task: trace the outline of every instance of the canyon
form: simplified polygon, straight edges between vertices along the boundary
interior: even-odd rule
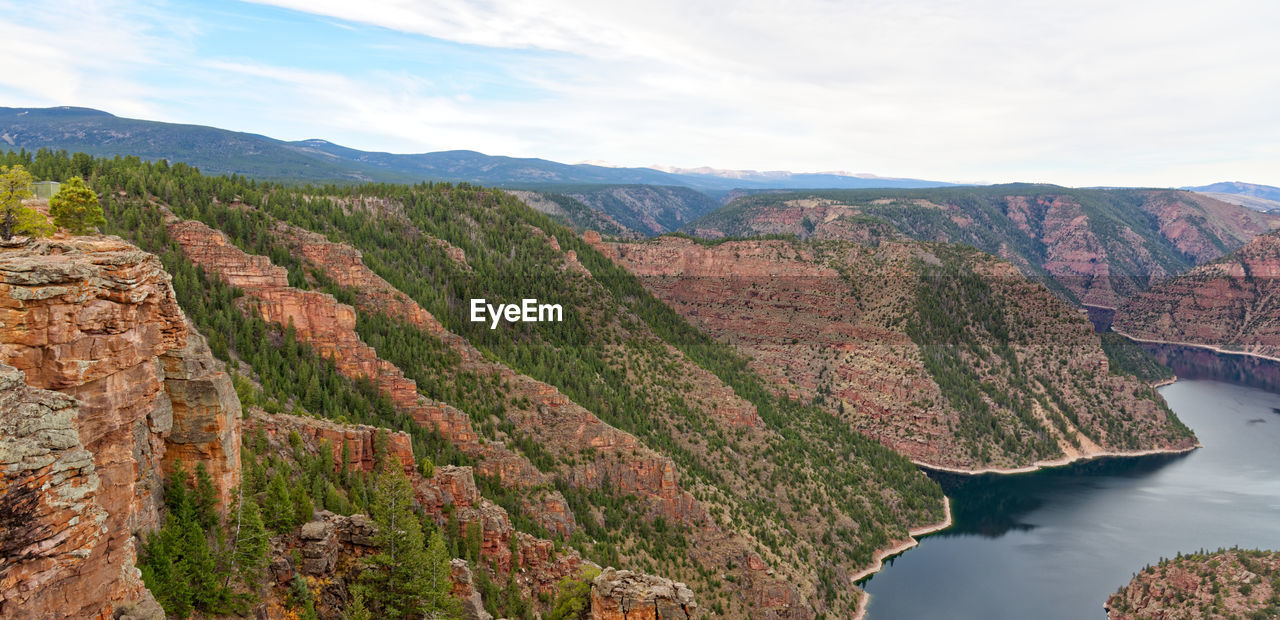
[[[135,607],[156,610],[134,567],[138,536],[159,526],[161,477],[181,458],[190,466],[205,464],[223,501],[239,482],[239,428],[241,412],[228,378],[176,304],[167,274],[154,256],[113,238],[72,238],[8,245],[0,250],[0,363],[4,364],[7,398],[18,402],[1,410],[14,435],[6,435],[2,502],[6,507],[6,560],[0,578],[5,594],[0,613],[7,617],[106,617]]]
[[[1280,226],[1280,217],[1245,209],[1201,194],[1172,190],[1106,190],[1072,189],[1048,185],[1014,184],[974,188],[805,192],[746,196],[688,225],[684,230],[705,238],[781,234],[806,238],[837,239],[874,243],[881,239],[913,239],[967,244],[1014,263],[1026,276],[1042,280],[1079,304],[1112,308],[1151,283],[1237,249],[1253,238]]]
[[[1118,308],[1112,324],[1113,330],[1140,341],[1173,343],[1205,347],[1224,352],[1246,354],[1275,359],[1280,357],[1280,300],[1276,284],[1280,275],[1280,238],[1274,234],[1260,235],[1232,254],[1155,284],[1150,289],[1128,299]]]
[[[601,249],[641,278],[646,287],[698,326],[749,355],[753,367],[789,396],[818,403],[882,443],[932,468],[1009,470],[1111,453],[1187,450],[1196,444],[1193,436],[1173,420],[1161,399],[1133,377],[1112,372],[1097,335],[1081,314],[1006,263],[975,252],[966,254],[927,244],[885,241],[873,247],[842,242],[740,241],[706,244],[673,236],[642,243],[612,243]],[[960,348],[967,367],[977,368],[985,391],[973,392],[994,414],[995,435],[965,432],[964,421],[978,415],[946,385],[956,371],[929,365],[940,347]],[[915,334],[912,327],[933,297],[966,281],[951,297],[977,296],[979,306],[950,308],[946,313],[958,323],[927,335]],[[963,343],[934,341],[955,328],[966,334]],[[958,264],[954,271],[930,271],[927,264]],[[999,323],[984,327],[979,315],[1001,316]],[[587,235],[588,242],[603,244],[597,235]],[[1006,341],[1012,351],[997,352]]]

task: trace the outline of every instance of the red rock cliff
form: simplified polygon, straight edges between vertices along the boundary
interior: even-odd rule
[[[59,391],[78,400],[71,423],[84,450],[92,455],[97,484],[91,496],[104,516],[98,535],[75,551],[74,573],[48,594],[61,600],[37,597],[5,609],[5,617],[86,617],[108,615],[148,596],[135,568],[135,535],[157,527],[163,465],[167,452],[207,464],[224,498],[239,479],[238,430],[240,410],[224,374],[192,335],[158,259],[114,237],[94,237],[11,245],[0,249],[0,361],[22,371],[28,386]],[[38,521],[30,526],[28,539],[15,544],[57,547],[60,524]],[[6,556],[3,570],[14,583],[40,577],[26,574]],[[53,560],[41,571],[71,570]],[[85,490],[93,487],[90,473],[81,467]],[[58,488],[43,490],[56,495]]]

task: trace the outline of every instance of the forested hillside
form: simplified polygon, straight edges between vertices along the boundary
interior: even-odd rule
[[[888,241],[872,246],[841,241],[741,240],[710,242],[672,236],[641,243],[600,244],[652,291],[695,324],[747,354],[754,369],[768,377],[781,392],[827,410],[898,451],[932,466],[966,469],[1009,469],[1109,452],[1190,448],[1195,440],[1154,391],[1131,375],[1132,368],[1112,366],[1085,316],[1004,261],[959,245]]]
[[[966,244],[1014,263],[1029,277],[1040,278],[1067,298],[1083,304],[1110,307],[1161,278],[1170,276],[1235,250],[1254,237],[1280,225],[1280,218],[1184,191],[1133,189],[1111,190],[1066,188],[1050,185],[1014,184],[996,186],[907,190],[855,190],[759,194],[737,198],[723,208],[688,225],[684,230],[705,237],[787,234],[824,239],[841,239],[874,243],[882,239],[905,238]]]
[[[247,384],[244,397],[262,408],[393,428],[411,434],[414,454],[438,465],[474,463],[485,472],[484,454],[513,454],[537,468],[530,476],[550,481],[541,487],[498,475],[479,479],[481,492],[504,508],[518,530],[560,541],[601,564],[637,568],[687,581],[704,609],[742,618],[764,609],[783,618],[850,613],[861,597],[846,578],[869,564],[875,552],[907,537],[907,530],[942,519],[942,492],[902,456],[861,435],[826,409],[779,396],[733,349],[702,334],[573,232],[498,190],[445,184],[289,188],[232,177],[210,178],[185,165],[41,153],[31,157],[9,154],[3,163],[25,163],[40,178],[86,177],[104,196],[110,229],[161,255],[173,276],[180,304]],[[355,314],[352,347],[367,345],[413,384],[427,404],[409,406],[389,398],[386,380],[353,378],[325,340],[305,341],[319,331],[270,322],[272,298],[313,299],[307,291],[328,292]],[[200,248],[223,242],[195,230],[199,222],[221,231],[245,265],[267,259],[287,272],[287,280],[265,289],[231,287],[227,263],[210,262]],[[471,298],[508,302],[531,298],[564,305],[564,322],[507,324],[494,329],[469,319]],[[439,323],[439,329],[413,324],[388,307],[369,276],[344,284],[342,268],[366,268]],[[436,417],[405,414],[424,406],[460,410],[477,436],[465,441]],[[553,532],[538,507],[546,505],[548,490],[564,496],[575,524]],[[362,495],[338,485],[332,498],[326,480],[312,481],[311,502],[356,507]],[[331,264],[308,249],[344,249],[336,241],[359,249],[351,263]],[[299,244],[307,230],[324,236]]]

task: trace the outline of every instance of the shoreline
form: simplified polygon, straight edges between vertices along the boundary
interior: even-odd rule
[[[902,542],[887,549],[878,550],[873,556],[873,564],[850,578],[850,583],[855,584],[860,581],[882,570],[885,560],[906,551],[919,545],[918,537],[946,529],[952,525],[954,521],[949,497],[944,495],[944,517],[942,521],[917,528],[908,531],[908,540]],[[859,589],[863,592],[853,617],[854,620],[864,620],[871,595],[864,590]]]
[[[912,463],[920,467],[936,471],[968,475],[997,474],[1012,474],[1031,473],[1043,469],[1063,466],[1075,463],[1103,458],[1118,457],[1138,457],[1165,454],[1181,454],[1190,452],[1203,446],[1197,441],[1194,445],[1184,448],[1166,448],[1132,451],[1106,451],[1035,462],[1031,465],[1015,468],[998,468],[966,469],[936,465],[912,459]]]
[[[1224,349],[1217,346],[1200,343],[1183,342],[1155,339],[1139,338],[1123,331],[1117,329],[1113,326],[1111,331],[1135,342],[1153,344],[1158,344],[1189,347],[1208,350],[1219,354],[1245,356],[1273,362],[1280,363],[1280,357],[1261,354],[1243,351]]]
[[[1175,375],[1171,378],[1149,384],[1149,386],[1156,389],[1170,385],[1175,384],[1180,378]]]

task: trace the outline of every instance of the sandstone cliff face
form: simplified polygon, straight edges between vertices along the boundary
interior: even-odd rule
[[[623,570],[619,571],[609,568],[596,577],[592,586],[590,620],[686,620],[697,616],[697,608],[692,591],[682,583],[663,578]]]
[[[69,617],[81,609],[82,570],[95,568],[87,559],[105,538],[102,528],[108,514],[97,501],[99,479],[90,453],[82,447],[76,423],[78,412],[74,399],[63,394],[27,387],[23,373],[0,363],[0,477],[0,559],[0,616],[11,618]],[[99,613],[96,608],[83,609],[88,614]]]
[[[1280,237],[1269,234],[1258,237],[1236,252],[1218,261],[1196,267],[1186,273],[1156,284],[1148,290],[1129,299],[1118,309],[1112,325],[1114,330],[1141,340],[1193,344],[1269,357],[1280,357],[1280,279]]]
[[[887,241],[874,248],[829,242],[805,244],[746,241],[706,246],[684,239],[666,238],[643,244],[616,243],[609,249],[618,262],[642,278],[644,285],[703,330],[731,342],[750,356],[754,369],[771,380],[777,391],[823,404],[867,434],[915,460],[942,467],[1020,467],[1048,457],[1070,458],[1127,447],[1128,435],[1103,436],[1104,422],[1095,417],[1102,409],[1128,412],[1122,426],[1132,428],[1142,443],[1130,449],[1193,446],[1193,438],[1172,437],[1157,402],[1133,396],[1139,385],[1131,379],[1109,374],[1108,362],[1087,322],[1045,290],[1026,281],[1007,263],[977,261],[999,304],[1007,306],[1013,345],[1025,376],[1044,377],[1061,396],[1050,397],[1042,385],[1031,414],[1040,418],[1040,429],[1012,430],[1029,442],[1038,440],[1036,433],[1048,433],[1056,443],[1043,454],[1001,454],[998,448],[982,459],[956,432],[966,414],[950,404],[927,368],[922,351],[904,329],[915,306],[921,262],[939,261],[925,246]],[[1009,388],[1000,368],[984,370],[984,381]],[[1075,420],[1049,418],[1069,404]],[[1027,422],[1008,414],[1009,429],[1020,429]],[[1104,407],[1088,406],[1100,397],[1117,401]]]
[[[1232,549],[1209,553],[1197,553],[1163,561],[1138,573],[1129,583],[1107,599],[1105,606],[1109,620],[1137,620],[1158,618],[1164,620],[1185,620],[1275,617],[1274,595],[1280,585],[1280,553]]]
[[[97,482],[93,500],[104,515],[98,538],[76,552],[84,556],[62,588],[76,595],[45,608],[47,601],[33,600],[12,613],[34,617],[85,617],[110,614],[132,601],[149,599],[135,568],[135,535],[157,527],[161,482],[167,452],[207,464],[224,499],[239,479],[238,444],[239,404],[220,369],[191,333],[158,259],[118,239],[101,237],[37,242],[0,249],[0,360],[23,372],[27,385],[61,392],[79,401],[71,421],[81,446],[91,454]],[[20,581],[33,577],[6,563],[9,578]],[[35,522],[31,532],[56,531],[56,523]],[[42,570],[65,570],[56,565]]]
[[[481,531],[481,558],[504,579],[515,570],[517,582],[531,598],[544,593],[553,595],[559,580],[578,573],[584,565],[582,558],[572,550],[554,551],[554,543],[515,530],[505,510],[479,494],[472,467],[441,466],[436,468],[432,478],[423,477],[417,470],[409,436],[401,432],[388,433],[387,455],[400,464],[410,480],[420,507],[442,527],[447,524],[450,511],[462,529],[473,523],[479,524]],[[286,583],[296,569],[318,578],[332,575],[341,556],[358,557],[372,553],[372,524],[363,516],[344,517],[321,512],[319,520],[304,527],[297,541],[284,541],[272,565],[277,582]],[[311,418],[280,414],[270,415],[253,408],[247,432],[252,436],[261,431],[265,433],[272,453],[290,454],[288,435],[294,431],[302,438],[304,449],[313,454],[327,444],[334,453],[335,468],[341,466],[341,445],[346,444],[350,455],[348,466],[354,471],[374,471],[373,449],[374,438],[381,430],[373,426],[341,424]],[[294,547],[301,548],[302,566],[293,566],[288,550]],[[455,590],[462,588],[462,571],[455,571]]]

